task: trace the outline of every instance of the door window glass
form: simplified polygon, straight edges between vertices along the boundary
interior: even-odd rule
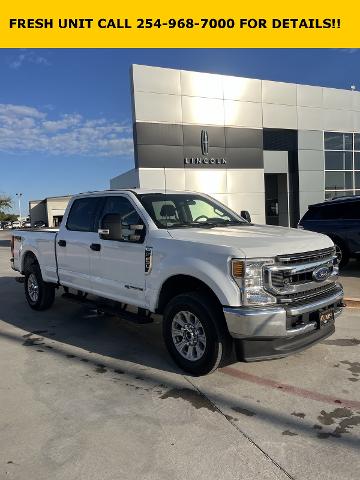
[[[73,203],[67,220],[67,224],[66,226],[68,230],[76,231],[91,232],[95,231],[95,220],[97,211],[100,204],[100,197],[86,197],[88,198],[76,199]]]
[[[134,239],[130,240],[130,236],[139,235],[139,241],[143,241],[144,236],[145,232],[144,223],[140,216],[131,202],[127,198],[120,196],[108,196],[106,200],[102,213],[102,218],[108,214],[115,214],[120,215],[122,228],[122,241],[130,241],[134,244]],[[144,228],[138,230],[134,229],[134,225],[140,225]]]

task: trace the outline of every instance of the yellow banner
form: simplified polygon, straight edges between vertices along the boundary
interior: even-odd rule
[[[359,5],[355,3],[351,5],[332,1],[314,1],[304,0],[300,2],[274,1],[241,2],[237,1],[219,2],[200,1],[160,2],[143,1],[123,2],[104,0],[98,3],[79,0],[64,0],[60,3],[36,0],[31,1],[19,0],[15,2],[2,2],[0,17],[0,47],[28,48],[45,47],[114,47],[118,48],[141,47],[157,48],[172,47],[242,48],[247,47],[319,47],[354,48],[359,47],[360,41],[358,21]]]

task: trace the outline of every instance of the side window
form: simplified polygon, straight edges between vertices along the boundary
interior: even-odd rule
[[[66,226],[68,230],[77,231],[88,232],[92,232],[96,231],[94,224],[98,208],[100,204],[100,197],[86,197],[88,198],[78,199],[74,201],[70,210]]]
[[[346,206],[344,205],[343,219],[348,219],[355,220],[353,219],[360,220],[360,201],[351,201],[353,202],[349,202]]]
[[[323,207],[322,206],[321,213],[321,218],[326,220],[330,220],[339,219],[343,218],[343,208],[341,205],[337,204],[330,204]]]
[[[127,198],[119,196],[110,196],[106,198],[104,207],[101,216],[101,218],[109,214],[116,214],[120,216],[121,222],[121,235],[123,241],[139,242],[139,243],[143,241],[145,234],[145,228],[144,223],[140,216],[133,205]],[[142,226],[142,228],[135,229],[135,226]],[[140,237],[136,241],[135,237]]]

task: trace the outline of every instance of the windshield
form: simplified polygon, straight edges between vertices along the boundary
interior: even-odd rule
[[[247,223],[244,219],[225,207],[206,197],[196,194],[170,194],[157,193],[153,194],[145,194],[139,195],[140,201],[159,229],[163,228],[208,227],[235,225]]]

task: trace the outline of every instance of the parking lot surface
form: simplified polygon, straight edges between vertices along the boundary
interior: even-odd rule
[[[98,315],[96,311],[65,301],[59,292],[53,308],[45,312],[34,312],[26,304],[22,285],[13,281],[17,275],[9,266],[8,233],[0,231],[0,479],[64,480],[201,479],[359,479],[360,465],[360,309],[348,308],[338,320],[335,334],[314,347],[285,359],[256,363],[236,363],[205,377],[197,378],[185,375],[173,364],[162,343],[160,319],[149,325],[136,325],[114,317]]]

